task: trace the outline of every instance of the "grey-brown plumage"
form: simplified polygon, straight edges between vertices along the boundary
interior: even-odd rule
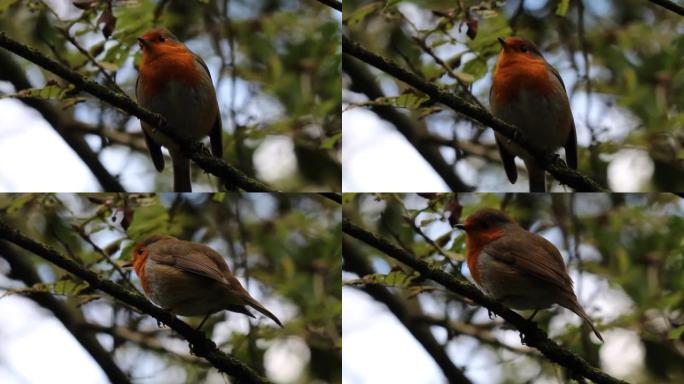
[[[245,306],[250,306],[271,319],[282,327],[280,320],[249,294],[232,273],[222,256],[206,245],[180,240],[170,236],[159,235],[151,237],[137,244],[133,251],[134,257],[133,264],[147,294],[155,303],[179,315],[190,316],[206,315],[222,310],[227,310],[242,313],[254,318]]]

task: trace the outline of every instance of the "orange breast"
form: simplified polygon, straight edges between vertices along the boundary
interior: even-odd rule
[[[133,259],[133,266],[136,273],[137,274],[143,288],[146,293],[149,291],[149,282],[146,278],[145,273],[145,268],[146,260],[150,252],[146,251],[141,255]]]
[[[480,231],[471,233],[466,235],[466,243],[467,251],[466,255],[468,268],[474,280],[481,286],[481,279],[480,270],[478,264],[478,259],[482,248],[492,241],[502,236],[505,232],[501,229],[495,229],[487,231]]]
[[[198,84],[201,80],[201,76],[194,57],[185,47],[180,44],[176,46],[155,47],[150,52],[143,55],[143,59],[140,65],[140,79],[144,95],[148,96],[162,89],[168,81],[172,80],[181,81],[193,86]]]
[[[519,90],[523,89],[530,90],[535,90],[544,95],[555,92],[554,83],[549,76],[553,76],[546,67],[546,63],[541,59],[530,57],[526,55],[508,53],[510,54],[501,54],[497,62],[494,74],[494,86],[492,91],[493,103],[498,104],[511,102],[517,98]]]

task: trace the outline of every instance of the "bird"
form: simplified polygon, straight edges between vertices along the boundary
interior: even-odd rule
[[[489,98],[492,113],[497,117],[517,127],[525,140],[535,148],[547,154],[553,153],[560,147],[564,147],[567,164],[571,169],[577,169],[577,143],[575,126],[565,86],[557,70],[546,61],[535,44],[528,40],[518,37],[509,37],[505,39],[498,37],[501,48],[495,67]],[[495,139],[506,174],[511,184],[517,181],[517,169],[514,161],[516,156],[523,158],[528,174],[530,192],[546,192],[545,170],[525,149],[495,131]]]
[[[207,66],[201,57],[191,51],[166,29],[156,28],[138,37],[138,41],[142,54],[135,91],[138,103],[143,107],[161,115],[165,121],[165,126],[182,144],[189,145],[209,135],[213,157],[221,158],[223,150],[222,141],[222,126],[220,113],[213,83]],[[189,160],[183,153],[179,144],[155,127],[141,121],[141,125],[148,150],[156,169],[160,172],[164,169],[164,160],[161,150],[161,146],[168,148],[172,161],[175,192],[191,192],[190,169]]]
[[[251,307],[268,317],[281,327],[283,326],[280,320],[249,294],[230,270],[224,258],[211,248],[203,244],[182,240],[166,235],[153,235],[135,244],[132,250],[132,261],[125,266],[132,267],[139,279],[146,296],[159,306],[175,314],[183,316],[205,316],[197,329],[201,327],[211,314],[224,310],[241,313],[253,318],[255,317],[246,307]]]
[[[573,291],[573,282],[568,273],[560,253],[553,244],[541,236],[527,231],[502,211],[489,208],[482,208],[466,218],[463,224],[457,224],[456,228],[466,231],[466,261],[472,278],[486,293],[497,301],[514,309],[534,311],[528,320],[532,320],[538,310],[548,308],[556,304],[571,310],[587,323],[599,340],[603,343],[603,338],[579,303]]]

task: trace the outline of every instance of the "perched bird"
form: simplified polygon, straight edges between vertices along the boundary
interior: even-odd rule
[[[545,61],[537,47],[530,41],[516,37],[510,37],[506,39],[498,38],[502,48],[497,59],[489,98],[492,112],[495,116],[517,127],[526,141],[536,148],[546,153],[554,153],[560,146],[564,147],[567,164],[573,169],[577,169],[577,147],[575,126],[567,94],[562,80],[557,70]],[[517,179],[517,171],[514,160],[516,156],[522,157],[528,172],[530,192],[542,192],[546,191],[545,171],[526,150],[500,134],[495,133],[496,140],[505,171],[510,182],[514,184]]]
[[[142,60],[139,67],[139,76],[136,83],[136,97],[140,105],[163,116],[170,131],[185,144],[195,143],[209,134],[213,156],[222,158],[222,133],[220,113],[212,80],[207,67],[203,60],[175,38],[170,32],[162,29],[155,29],[138,38],[142,54]],[[165,166],[161,150],[162,145],[169,150],[172,159],[174,179],[174,192],[191,192],[189,159],[184,156],[179,147],[173,140],[154,127],[142,122],[142,127],[149,152],[156,169],[161,172]]]
[[[147,296],[156,304],[173,313],[184,316],[206,316],[198,328],[200,328],[210,314],[223,310],[237,312],[254,317],[245,306],[250,306],[271,319],[282,327],[282,324],[276,316],[269,311],[248,293],[232,273],[222,256],[206,245],[180,240],[170,236],[156,235],[134,245],[132,252],[132,261],[129,266],[133,267]]]
[[[540,236],[524,229],[503,212],[498,210],[485,208],[479,210],[467,218],[464,224],[457,224],[456,227],[466,231],[467,264],[473,278],[484,291],[498,301],[514,309],[535,310],[530,320],[539,309],[549,308],[552,304],[558,304],[572,311],[583,319],[591,328],[600,341],[604,340],[579,303],[573,291],[573,282],[569,276],[562,258],[558,250],[551,242]]]

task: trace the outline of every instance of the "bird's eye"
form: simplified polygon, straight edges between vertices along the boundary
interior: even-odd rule
[[[528,52],[529,49],[527,45],[521,45],[520,48],[521,52],[525,52],[524,53]]]
[[[142,255],[144,252],[144,248],[140,247],[142,248],[138,248],[137,250],[137,254]]]
[[[160,35],[158,39],[160,41],[158,42],[163,42],[165,41],[165,37]]]

